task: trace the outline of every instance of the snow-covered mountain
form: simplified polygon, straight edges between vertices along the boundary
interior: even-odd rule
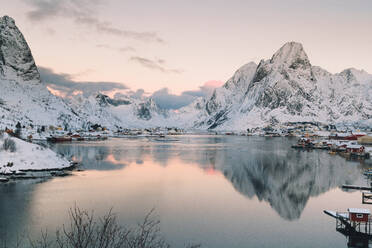
[[[99,124],[106,127],[113,128],[141,128],[163,126],[166,122],[167,112],[158,108],[158,107],[152,98],[143,97],[139,99],[128,95],[118,94],[113,98],[103,94],[99,93],[95,96],[85,97],[82,95],[77,95],[68,100],[69,104],[81,118],[83,118],[88,124]]]
[[[179,112],[195,113],[194,125],[203,128],[233,130],[238,130],[271,124],[302,121],[308,121],[326,123],[354,122],[364,120],[370,120],[372,116],[372,75],[355,69],[347,69],[340,73],[332,74],[317,66],[312,66],[301,44],[294,42],[288,42],[281,48],[268,60],[261,60],[258,66],[252,62],[240,68],[226,84],[220,88],[216,89],[211,97],[205,100],[204,106],[195,108],[189,106]]]
[[[22,34],[16,26],[14,20],[7,16],[0,18],[0,113],[0,127],[13,127],[19,122],[24,125],[47,125],[74,126],[81,125],[82,121],[66,103],[62,99],[51,94],[41,82],[39,73],[34,61],[31,51],[26,42]]]
[[[263,60],[257,65],[252,62],[243,66],[221,87],[216,89],[210,97],[199,98],[189,105],[176,111],[161,110],[150,97],[137,98],[130,95],[118,95],[113,98],[100,94],[88,97],[81,95],[74,96],[70,99],[63,99],[50,93],[45,84],[41,82],[39,73],[31,52],[22,34],[16,26],[14,20],[6,15],[0,19],[0,128],[13,127],[19,122],[24,125],[51,125],[72,128],[84,128],[93,124],[99,124],[108,127],[137,127],[174,126],[186,128],[240,130],[280,123],[304,121],[327,123],[358,122],[363,121],[372,124],[372,75],[355,69],[347,69],[340,73],[332,74],[316,66],[312,66],[301,44],[294,42],[287,43],[274,54],[271,59]]]
[[[137,99],[133,97],[122,95],[113,99],[101,94],[89,97],[84,97],[80,95],[75,96],[71,99],[63,99],[52,94],[47,88],[45,84],[41,82],[39,73],[30,49],[25,39],[12,18],[5,16],[0,19],[0,124],[0,130],[6,127],[13,128],[19,122],[25,126],[48,126],[50,125],[71,128],[84,128],[90,125],[97,124],[108,127],[135,127],[162,126],[166,115],[165,111],[159,109],[151,98],[145,98]]]

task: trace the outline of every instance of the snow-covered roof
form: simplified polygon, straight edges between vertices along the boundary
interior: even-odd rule
[[[340,216],[347,219],[349,218],[349,213],[337,213],[336,216]]]
[[[358,145],[348,145],[347,148],[354,149],[359,149],[364,146]]]
[[[367,133],[363,132],[353,132],[353,135],[367,135]]]
[[[350,213],[365,214],[369,214],[371,213],[369,209],[365,209],[353,208],[349,208],[348,211]]]
[[[335,134],[331,134],[339,137],[346,137],[351,135],[348,133],[337,133]]]

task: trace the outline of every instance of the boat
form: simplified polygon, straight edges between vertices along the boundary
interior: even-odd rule
[[[0,177],[0,183],[4,183],[9,181],[9,179],[4,177]]]
[[[330,135],[329,134],[329,139],[342,140],[358,140],[358,138],[360,138],[368,134],[360,132],[355,132],[353,133],[334,133]]]

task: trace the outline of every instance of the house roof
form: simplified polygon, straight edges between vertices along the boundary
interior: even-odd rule
[[[348,210],[349,213],[365,214],[371,214],[370,210],[368,209],[351,208],[350,208]]]
[[[347,148],[354,149],[359,149],[363,147],[364,146],[358,145],[348,145]]]

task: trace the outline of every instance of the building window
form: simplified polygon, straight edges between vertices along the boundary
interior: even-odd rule
[[[356,218],[360,218],[358,219],[363,218],[363,214],[356,214]]]

